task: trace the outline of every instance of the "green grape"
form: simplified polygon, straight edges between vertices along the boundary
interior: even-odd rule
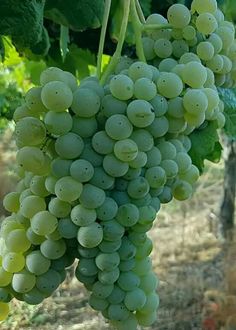
[[[135,263],[135,259],[133,258],[126,260],[122,260],[119,265],[119,268],[121,272],[131,271],[134,267]]]
[[[234,40],[234,37],[235,31],[232,31],[229,26],[221,26],[216,30],[216,34],[221,38],[222,42],[222,48],[223,50],[227,50],[232,44]]]
[[[46,128],[48,132],[54,135],[58,136],[66,134],[72,129],[72,123],[73,123],[71,115],[67,112],[62,112],[48,111],[44,118],[44,123]]]
[[[153,105],[148,102],[143,99],[144,100],[135,100],[129,103],[128,107],[127,108],[127,115],[131,123],[135,126],[141,128],[145,127],[151,124],[153,121],[155,117],[154,111],[152,106]],[[138,79],[137,82],[139,81]]]
[[[1,265],[0,268],[0,284],[1,288],[7,286],[11,283],[12,279],[12,275],[13,276],[11,272],[6,271]],[[23,265],[22,269],[24,267]]]
[[[183,70],[183,79],[186,84],[193,88],[201,88],[204,84],[206,81],[207,77],[207,73],[205,67],[200,63],[193,61],[186,64]]]
[[[125,330],[136,329],[138,325],[138,323],[136,317],[131,312],[129,316],[124,322],[122,321],[112,321],[112,322],[117,329],[118,330]]]
[[[173,160],[167,159],[168,160],[163,160],[160,165],[164,170],[165,170],[167,179],[175,178],[178,173],[178,167],[177,163]]]
[[[166,179],[167,179],[165,170],[162,167],[158,166],[154,166],[152,167],[151,167],[146,170],[145,177],[151,188],[157,188],[161,187],[166,183]]]
[[[93,223],[89,225],[88,226],[79,228],[77,236],[78,242],[84,247],[88,248],[92,248],[98,246],[101,242],[103,238],[103,229],[101,225],[97,223]]]
[[[96,257],[99,252],[99,248],[98,247],[90,248],[86,248],[80,245],[78,245],[78,249],[79,257],[82,257],[87,259]]]
[[[109,271],[107,272],[114,270],[118,266],[120,262],[120,258],[118,253],[116,252],[112,252],[114,253],[99,253],[96,258],[95,261],[98,268],[102,271]]]
[[[150,254],[152,251],[153,247],[152,240],[147,237],[144,243],[143,244],[143,245],[137,247],[136,255],[136,259],[143,259],[150,255]],[[145,222],[142,223],[145,224]]]
[[[176,155],[176,149],[174,145],[170,142],[166,141],[163,141],[159,143],[158,142],[157,147],[159,150],[160,151],[162,160],[167,159],[174,159]]]
[[[30,252],[26,257],[26,266],[28,271],[38,276],[48,271],[49,268],[51,264],[51,261],[43,256],[41,252],[38,250],[37,250]]]
[[[55,193],[57,197],[63,201],[67,202],[71,203],[70,202],[74,201],[80,197],[82,192],[83,186],[81,183],[75,180],[70,176],[66,176],[61,178],[57,181],[57,182],[55,186]]]
[[[207,111],[213,111],[213,109],[215,109],[219,104],[219,100],[220,102],[219,96],[216,90],[215,90],[211,88],[204,88],[203,91],[206,96],[207,96],[208,104]]]
[[[131,291],[135,289],[139,286],[140,282],[140,278],[132,271],[127,271],[129,272],[121,272],[117,282],[120,288],[125,291]]]
[[[134,131],[130,137],[133,141],[137,144],[139,151],[147,152],[147,151],[151,150],[154,144],[154,141],[152,136],[149,132],[144,129],[138,129]]]
[[[94,171],[94,174],[91,180],[90,179],[90,183],[94,185],[95,186],[104,190],[110,189],[114,185],[115,179],[106,173],[102,167],[96,167]]]
[[[117,178],[115,181],[115,189],[119,191],[125,191],[127,190],[128,182],[126,179],[122,178]]]
[[[175,40],[172,42],[173,54],[176,58],[179,58],[184,55],[184,54],[189,52],[189,47],[186,41],[181,39],[182,40]]]
[[[125,261],[130,260],[134,258],[136,254],[136,248],[129,239],[125,236],[122,238],[122,242],[120,247],[118,251],[121,261]]]
[[[149,184],[147,180],[143,177],[139,177],[129,182],[128,186],[127,191],[130,197],[136,199],[142,198],[148,193],[149,189]]]
[[[124,304],[119,304],[113,305],[111,304],[108,308],[108,313],[109,319],[117,321],[124,321],[128,318],[130,314],[128,310],[125,306]]]
[[[133,129],[132,125],[128,119],[125,115],[117,114],[115,114],[108,118],[105,125],[105,130],[109,137],[110,137],[115,140],[119,140],[129,138],[132,133]]]
[[[98,297],[92,293],[89,298],[89,304],[94,310],[101,311],[105,310],[108,306],[108,301],[99,297]]]
[[[150,102],[153,108],[155,115],[155,117],[160,117],[162,116],[167,112],[168,108],[168,103],[166,99],[161,95],[157,94]]]
[[[34,232],[38,235],[43,236],[48,235],[54,232],[55,229],[57,228],[58,222],[57,218],[52,214],[48,211],[42,211],[37,213],[36,213],[31,220],[31,227]]]
[[[39,113],[47,111],[47,110],[41,99],[41,95],[42,89],[41,87],[31,87],[33,88],[29,89],[25,95],[25,99],[26,105],[30,110],[31,113],[34,114],[39,114]]]
[[[73,162],[70,166],[69,172],[73,179],[77,180],[80,182],[85,182],[90,181],[94,174],[94,168],[90,162],[86,160],[82,159],[78,159],[74,161]]]
[[[151,79],[153,78],[153,74],[152,70],[149,65],[143,62],[137,61],[132,64],[131,65],[128,70],[129,77],[134,81],[135,81],[140,78],[146,78]]]
[[[23,294],[24,301],[28,304],[33,305],[37,305],[41,303],[45,298],[45,295],[35,287],[33,289]]]
[[[179,64],[178,63],[175,59],[171,58],[166,58],[162,60],[161,60],[158,67],[160,72],[164,72],[171,72],[175,66]],[[160,75],[160,73],[159,74],[156,80],[156,83]]]
[[[0,303],[0,321],[2,321],[6,319],[9,313],[9,305],[7,303],[1,302]]]
[[[142,289],[137,288],[133,290],[128,292],[127,291],[124,301],[124,303],[128,310],[132,311],[139,310],[145,305],[146,301],[146,296]]]
[[[187,7],[181,4],[175,4],[168,8],[167,15],[169,23],[175,28],[177,28],[181,29],[188,25],[190,21],[191,17],[190,11],[189,11]]]
[[[190,25],[188,25],[184,27],[182,31],[183,38],[188,41],[194,39],[196,36],[196,31],[194,27]]]
[[[53,81],[46,83],[42,89],[41,95],[42,101],[45,107],[49,110],[57,112],[61,112],[67,109],[71,106],[73,99],[73,95],[70,88],[64,83],[60,81]]]
[[[45,235],[45,238],[48,239],[55,241],[56,241],[62,238],[62,237],[57,229],[57,227],[52,233]]]
[[[15,273],[20,271],[24,268],[25,264],[25,258],[21,253],[9,252],[3,256],[2,262],[2,266],[5,271],[11,273]]]
[[[210,69],[215,73],[219,73],[222,70],[224,63],[222,56],[218,54],[214,55],[212,59],[206,62],[206,66]]]
[[[198,14],[205,13],[210,13],[214,14],[216,12],[217,8],[217,1],[215,0],[193,0],[191,7],[192,10],[197,11]]]
[[[206,110],[208,106],[208,101],[207,97],[204,93],[204,92],[198,89],[189,89],[185,94],[183,98],[183,105],[187,112],[193,115],[197,115],[200,113],[204,113]]]
[[[139,208],[139,219],[138,223],[141,224],[147,224],[151,223],[155,220],[156,216],[156,211],[152,206],[148,205]]]
[[[15,131],[16,141],[17,145],[21,147],[26,146],[35,146],[39,145],[43,143],[46,137],[46,130],[44,125],[39,119],[32,117],[26,117],[24,118],[19,120],[16,124]]]
[[[7,303],[11,301],[12,297],[8,289],[6,288],[2,288],[1,286],[0,291],[0,302]]]
[[[16,123],[17,122],[22,119],[26,117],[34,117],[38,118],[38,114],[33,112],[24,104],[16,108],[13,114],[13,119]]]
[[[156,85],[150,79],[146,78],[140,78],[136,80],[134,84],[134,96],[138,99],[149,101],[154,98],[157,92]]]
[[[129,161],[129,164],[130,168],[137,169],[144,167],[147,163],[147,154],[145,152],[139,151],[138,150],[136,157],[131,161]]]
[[[70,213],[71,209],[71,205],[67,202],[63,201],[58,198],[52,198],[49,203],[48,205],[48,209],[50,213],[54,216],[58,218],[62,218],[67,217]]]
[[[185,200],[191,197],[192,193],[192,188],[191,184],[186,181],[181,180],[177,180],[174,185],[172,189],[173,195],[175,199],[180,200],[180,201]]]
[[[134,85],[132,80],[127,76],[123,74],[117,74],[119,75],[115,75],[111,80],[109,85],[110,89],[111,92],[114,97],[120,100],[126,100],[130,99],[133,95]]]
[[[163,136],[168,132],[169,128],[169,123],[168,119],[164,116],[156,118],[155,118],[151,125],[147,127],[148,130],[154,138],[158,138]]]
[[[77,116],[82,117],[88,118],[92,117],[99,111],[100,105],[100,99],[96,92],[88,88],[78,88],[73,94],[73,101],[71,105],[72,110]]]
[[[168,102],[168,110],[167,114],[175,118],[182,118],[184,113],[183,100],[181,97],[175,97],[177,98],[170,99]]]
[[[136,275],[141,276],[145,275],[147,273],[151,270],[152,264],[150,257],[147,257],[143,259],[137,259],[135,265],[133,269],[133,271]]]
[[[138,153],[138,148],[136,144],[133,140],[129,139],[125,139],[123,140],[117,141],[114,146],[114,153],[116,157],[120,160],[124,162],[129,162],[135,159]]]
[[[173,50],[172,45],[172,44],[169,40],[165,39],[159,39],[155,41],[154,46],[154,50],[156,55],[160,58],[169,58],[171,55]]]
[[[6,246],[9,251],[14,252],[22,253],[26,251],[30,248],[31,244],[29,240],[27,238],[25,229],[16,229],[12,231],[11,231],[6,238],[5,241]]]
[[[146,300],[145,305],[141,308],[140,312],[143,314],[148,314],[153,312],[156,311],[159,305],[159,296],[154,292],[152,292],[147,295],[146,296]]]
[[[38,235],[32,230],[33,229],[29,227],[26,232],[26,235],[29,241],[34,245],[40,245],[45,239],[45,237],[43,236]]]
[[[175,160],[178,166],[179,172],[179,173],[183,173],[187,171],[191,167],[192,163],[190,156],[185,152],[181,152],[177,153]]]
[[[42,72],[40,76],[40,84],[43,85],[51,81],[57,80],[55,81],[61,81],[65,83],[70,87],[72,91],[77,87],[77,81],[76,79],[70,72],[64,71],[56,67],[49,67]]]
[[[118,206],[123,205],[121,204],[129,203],[130,201],[129,195],[128,195],[126,191],[113,191],[111,194],[111,196],[116,202]]]
[[[91,184],[86,184],[83,186],[83,190],[81,195],[80,196],[80,201],[83,206],[90,209],[94,209],[102,205],[105,200],[106,195],[105,194],[104,190],[97,187]]]
[[[116,217],[117,220],[122,226],[127,227],[131,227],[138,222],[139,216],[139,212],[138,208],[134,205],[130,203],[126,203],[128,204],[124,204],[119,207],[118,210]]]
[[[33,176],[33,177],[30,182],[30,189],[32,193],[36,195],[41,197],[45,197],[49,195],[49,193],[46,188],[45,185],[45,183],[46,177],[42,176]]]
[[[85,276],[81,274],[78,270],[78,266],[75,271],[75,275],[78,280],[85,285],[93,285],[97,280],[97,275],[91,276]]]
[[[228,56],[231,60],[236,60],[236,42],[234,41],[230,47],[229,49]],[[15,110],[14,114],[15,116],[15,112],[16,112]]]
[[[45,187],[49,193],[50,192],[51,194],[55,194],[55,187],[57,180],[57,178],[53,176],[47,176],[45,180]]]
[[[100,85],[98,80],[96,79],[97,80],[93,79],[95,80],[87,80],[81,81],[80,86],[78,87],[83,88],[87,88],[93,90],[100,98],[104,97],[104,91],[103,86]]]
[[[146,59],[146,60],[150,61],[148,60],[152,60],[154,59],[156,55],[153,48],[154,48],[154,40],[152,38],[146,37],[142,37],[142,43],[144,51],[144,55]]]
[[[20,193],[16,192],[9,192],[3,199],[3,206],[7,211],[12,212],[17,212],[19,209],[20,205],[19,196],[20,198]]]
[[[73,116],[72,121],[72,125],[71,132],[75,133],[79,135],[83,138],[87,138],[92,136],[96,133],[98,126],[98,125],[97,121],[95,117],[85,118],[83,117]]]
[[[120,239],[124,234],[125,230],[123,226],[119,224],[116,220],[111,220],[101,223],[101,224],[103,228],[103,236],[105,240],[110,241],[115,241]]]
[[[226,120],[225,115],[223,113],[219,112],[216,117],[218,128],[223,128],[225,126]]]
[[[217,54],[221,52],[223,45],[221,37],[217,34],[215,33],[213,33],[209,36],[208,41],[211,45],[212,45],[214,49],[214,53]]]
[[[101,110],[104,115],[108,118],[113,115],[118,114],[125,114],[127,106],[126,102],[118,99],[113,96],[114,95],[108,94],[103,97],[101,104]]]
[[[118,210],[118,206],[114,199],[110,198],[111,197],[106,197],[102,205],[96,209],[97,217],[99,220],[106,221],[113,219],[116,215]]]
[[[25,270],[14,274],[12,280],[12,287],[16,292],[20,293],[24,293],[28,292],[34,287],[36,283],[36,279],[35,275]]]
[[[165,97],[170,98],[174,98],[180,95],[183,89],[183,84],[181,79],[174,73],[168,72],[166,73],[162,72],[157,82],[157,86],[159,93],[160,93]]]
[[[116,251],[120,248],[121,244],[121,239],[119,239],[112,241],[108,241],[104,240],[100,243],[98,247],[99,247],[100,251],[104,253],[112,253]]]
[[[126,56],[122,56],[119,60],[118,64],[116,66],[115,70],[115,74],[117,74],[121,72],[122,70],[127,69],[128,69],[133,62],[134,61],[130,58]]]
[[[36,283],[36,288],[41,292],[47,295],[52,294],[57,288],[60,284],[61,280],[60,274],[56,271],[52,269],[49,269],[47,272],[39,276],[37,276]]]
[[[201,61],[198,56],[194,53],[189,52],[184,54],[180,57],[179,61],[180,65],[179,63],[173,70],[173,72],[177,74],[181,77],[182,77],[182,73],[183,71],[182,69],[186,66],[181,66],[181,64],[186,64],[190,62],[197,62],[201,63]],[[179,69],[179,74],[178,72]]]
[[[156,321],[157,317],[157,312],[155,311],[152,312],[147,314],[142,313],[138,311],[136,314],[136,315],[138,322],[141,326],[145,326],[146,327],[150,326]]]
[[[95,151],[99,153],[100,154],[105,155],[111,153],[112,153],[114,146],[114,140],[107,135],[106,131],[100,131],[96,133],[95,133],[92,138],[92,145]]]
[[[67,217],[69,218],[63,218],[59,220],[57,229],[60,234],[62,237],[67,239],[76,238],[77,234],[78,228],[71,220],[71,218]]]
[[[57,138],[56,142],[55,143],[55,149],[58,154],[61,158],[68,159],[72,159],[76,158],[81,155],[82,152],[84,148],[84,143],[81,137],[78,135],[70,132]]]
[[[108,154],[110,155],[106,155],[103,160],[103,167],[104,169],[107,173],[108,174],[113,177],[120,177],[126,174],[129,168],[129,165],[118,159],[112,154]]]
[[[87,276],[93,276],[97,274],[98,272],[98,268],[96,264],[94,259],[92,258],[81,258],[79,261],[78,266],[78,270],[82,275]]]
[[[79,205],[74,206],[71,212],[71,219],[74,224],[78,226],[87,226],[95,222],[97,217],[96,210],[87,208],[82,205],[78,204]]]
[[[218,25],[216,20],[214,16],[210,13],[206,12],[205,13],[201,13],[197,18],[196,20],[196,24],[197,30],[201,33],[205,35],[208,35],[212,33],[216,30]]]
[[[116,268],[110,271],[99,271],[98,276],[98,280],[102,283],[108,285],[114,284],[117,280],[119,277],[120,273],[119,268]]]
[[[114,286],[113,284],[109,285],[102,284],[101,282],[97,281],[98,282],[94,283],[92,288],[93,294],[94,295],[99,298],[104,299],[108,297],[112,292],[114,288]]]
[[[194,114],[186,112],[184,116],[184,118],[189,125],[194,127],[198,127],[204,122],[205,118],[205,113],[203,112],[201,112]]]
[[[39,148],[32,146],[25,146],[19,150],[18,151],[16,156],[16,160],[17,164],[21,166],[25,171],[29,171],[33,173],[37,173],[44,164],[45,158],[44,159],[44,154]]]
[[[140,168],[135,169],[133,168],[129,168],[129,169],[125,175],[123,177],[124,179],[129,181],[139,177],[141,174],[142,169]]]
[[[210,42],[206,41],[202,42],[200,42],[197,47],[197,54],[201,60],[206,61],[211,60],[213,58],[215,51],[213,46]]]
[[[158,285],[158,279],[155,274],[155,273],[151,271],[140,277],[141,281],[139,287],[147,294],[149,294],[156,290],[156,289]]]
[[[56,241],[48,239],[41,243],[40,248],[41,253],[47,258],[52,260],[60,258],[64,254],[66,250],[66,246],[64,240],[60,239]]]
[[[115,284],[112,291],[108,297],[107,298],[108,302],[113,305],[119,304],[124,300],[125,296],[125,292],[116,284]]]

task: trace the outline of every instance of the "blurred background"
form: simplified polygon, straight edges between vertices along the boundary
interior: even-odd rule
[[[194,197],[186,202],[177,202],[173,201],[162,208],[150,233],[154,243],[152,255],[154,269],[160,280],[159,290],[160,302],[157,322],[149,329],[166,330],[236,330],[236,230],[234,226],[235,187],[236,183],[236,148],[235,135],[227,135],[222,130],[221,141],[225,148],[220,162],[216,164],[205,161],[205,171],[197,185]],[[55,14],[53,5],[62,1],[37,1],[45,5],[41,18],[44,22],[40,42],[28,38],[27,26],[24,26],[24,33],[20,35],[19,27],[13,25],[7,28],[0,24],[0,53],[1,57],[0,68],[0,198],[13,189],[17,179],[14,173],[16,147],[12,136],[14,125],[12,119],[15,108],[20,105],[24,93],[32,86],[39,83],[39,74],[48,66],[58,66],[75,74],[79,80],[90,74],[94,74],[96,69],[96,54],[98,46],[100,30],[99,14],[101,17],[103,1],[93,1],[98,7],[98,18],[90,21],[80,22],[82,13],[76,12],[72,20],[73,0],[68,0],[65,8],[61,5],[61,22]],[[11,316],[0,326],[1,330],[37,329],[42,330],[102,330],[110,328],[99,313],[92,310],[88,304],[88,294],[81,284],[73,277],[73,266],[65,282],[53,296],[38,306],[30,306],[21,302],[14,301]],[[114,0],[112,7],[112,11],[107,34],[103,59],[103,65],[105,66],[114,50],[119,31],[119,26],[122,16],[118,9],[119,0]],[[146,16],[155,11],[164,15],[171,4],[179,2],[190,6],[191,1],[153,0],[140,1]],[[229,20],[236,21],[236,0],[220,0],[219,5]],[[124,52],[132,57],[136,52],[131,44],[132,36],[127,36]],[[0,22],[1,16],[10,14],[1,9],[5,4],[0,4]],[[1,220],[6,215],[1,202],[0,207]],[[227,106],[235,110],[233,102]]]

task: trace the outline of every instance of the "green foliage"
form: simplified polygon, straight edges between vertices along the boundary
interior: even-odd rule
[[[68,27],[73,30],[78,31],[86,30],[88,28],[97,28],[101,26],[102,19],[104,7],[104,0],[66,0],[68,1],[60,0],[47,0],[45,7],[45,17],[49,18],[54,22]]]
[[[236,90],[232,89],[218,88],[218,92],[220,96],[220,97],[224,103],[225,108],[224,111],[225,118],[226,120],[224,128],[224,131],[227,136],[232,139],[236,139]]]
[[[205,122],[201,128],[194,130],[195,131],[189,135],[192,145],[189,153],[192,159],[193,164],[197,166],[200,172],[202,173],[204,168],[204,161],[205,159],[209,160],[213,162],[217,162],[220,160],[222,147],[219,141],[219,137],[217,131],[217,124],[216,120],[211,122]]]

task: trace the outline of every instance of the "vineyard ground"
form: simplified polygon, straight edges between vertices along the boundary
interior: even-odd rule
[[[152,254],[154,268],[160,279],[159,293],[160,297],[160,306],[158,314],[158,321],[148,330],[199,330],[204,328],[203,323],[208,321],[212,314],[211,305],[207,299],[210,290],[214,290],[216,297],[221,291],[225,293],[228,285],[225,280],[226,258],[221,236],[219,232],[219,225],[217,217],[217,213],[221,198],[223,177],[223,164],[208,166],[207,170],[200,181],[195,194],[191,201],[181,203],[173,202],[163,207],[158,216],[150,235],[154,242],[154,248]],[[39,306],[29,306],[21,302],[13,301],[11,314],[7,321],[0,325],[0,330],[99,330],[112,329],[101,316],[90,308],[88,304],[88,295],[83,287],[71,276],[73,272],[73,267],[69,272],[67,280],[63,285],[54,295]],[[14,156],[5,154],[4,159],[5,163],[12,160]],[[8,180],[4,189],[9,185],[12,180]],[[233,262],[228,258],[228,263]],[[6,180],[5,176],[0,179]],[[9,143],[7,149],[9,154]]]

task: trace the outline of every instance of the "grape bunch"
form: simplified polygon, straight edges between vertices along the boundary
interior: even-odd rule
[[[66,268],[78,260],[74,276],[90,291],[89,303],[92,308],[100,312],[118,329],[135,330],[138,325],[149,326],[156,321],[159,298],[157,293],[158,279],[152,269],[151,252],[154,245],[146,233],[151,229],[162,204],[170,202],[174,198],[181,201],[190,198],[199,175],[199,170],[192,162],[189,152],[191,148],[190,134],[196,129],[210,121],[216,121],[220,129],[224,124],[223,104],[219,98],[216,86],[234,83],[232,26],[223,20],[223,15],[217,8],[213,0],[193,0],[192,13],[183,5],[174,5],[169,8],[168,19],[171,27],[144,32],[143,42],[147,63],[123,57],[102,87],[96,77],[87,77],[77,85],[76,79],[71,73],[52,67],[42,72],[40,79],[41,86],[30,89],[25,96],[25,103],[14,112],[16,142],[18,149],[16,158],[19,178],[16,191],[6,195],[3,201],[4,207],[11,214],[2,221],[0,236],[0,320],[8,314],[7,304],[13,297],[31,304],[39,304],[53,293],[66,277]],[[157,14],[153,14],[147,18],[147,25],[168,24],[168,20]],[[218,72],[215,65],[220,57],[223,64]],[[212,45],[213,49],[212,58],[205,59]]]

